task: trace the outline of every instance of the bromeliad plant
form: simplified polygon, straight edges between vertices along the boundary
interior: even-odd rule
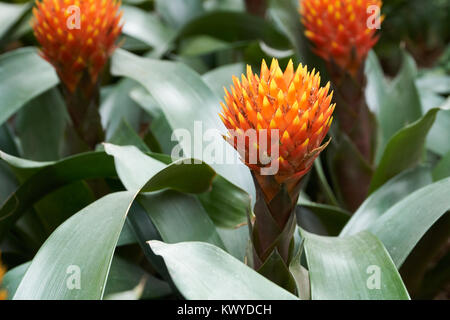
[[[373,48],[383,30],[367,29],[368,5],[381,5],[381,1],[320,0],[299,2],[290,0],[264,1],[255,14],[246,13],[244,3],[237,7],[218,1],[177,1],[178,7],[159,0],[137,6],[106,0],[44,0],[36,4],[30,31],[28,17],[31,6],[0,3],[0,244],[2,257],[0,297],[16,299],[399,299],[441,297],[447,274],[450,199],[449,142],[448,77],[441,72],[442,60],[431,70],[418,70],[407,52],[400,53],[404,60],[395,79],[385,77]],[[76,29],[76,11],[66,11],[70,5],[80,8],[80,29]]]
[[[324,87],[320,87],[320,75],[313,70],[309,73],[306,66],[299,65],[294,71],[292,59],[283,74],[276,59],[272,59],[270,70],[263,59],[259,76],[253,73],[250,66],[247,67],[247,76],[242,75],[242,82],[234,76],[230,94],[227,90],[221,118],[230,133],[226,139],[239,153],[245,163],[251,170],[256,190],[256,203],[254,209],[255,221],[251,229],[251,238],[253,245],[253,264],[255,269],[260,270],[270,279],[276,282],[280,279],[279,270],[275,271],[265,265],[269,258],[288,266],[293,257],[294,235],[296,223],[295,209],[298,199],[303,176],[308,173],[314,161],[329,142],[321,144],[329,129],[332,121],[332,115],[335,105],[331,103],[332,95],[329,91],[329,83]]]
[[[300,11],[305,29],[305,35],[315,44],[314,52],[327,62],[327,69],[336,93],[335,99],[338,105],[337,114],[340,131],[349,137],[362,157],[369,167],[373,166],[375,148],[376,144],[376,121],[366,102],[364,93],[366,84],[366,77],[364,73],[364,63],[370,50],[376,43],[378,39],[376,32],[381,26],[383,18],[380,14],[382,0],[364,0],[334,1],[322,0],[318,1],[306,0],[300,2]],[[351,211],[356,210],[366,197],[369,190],[371,175],[367,170],[360,170],[356,167],[349,167],[345,160],[340,162],[341,166],[335,170],[338,183],[341,187],[343,199]],[[353,178],[359,180],[358,186],[351,186]]]
[[[72,120],[74,128],[89,149],[94,149],[96,145],[104,140],[104,135],[99,113],[99,90],[101,72],[108,59],[116,48],[116,41],[121,32],[122,26],[120,22],[122,15],[120,9],[120,3],[113,0],[92,0],[88,1],[68,0],[46,0],[39,2],[33,10],[34,19],[32,25],[35,36],[42,47],[41,56],[54,66],[60,80],[68,111]]]

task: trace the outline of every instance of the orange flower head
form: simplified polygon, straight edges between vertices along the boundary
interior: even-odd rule
[[[1,287],[3,276],[4,276],[6,272],[6,268],[1,264],[1,259],[0,262],[0,285]],[[6,300],[7,296],[7,294],[5,290],[1,290],[0,288],[0,300]]]
[[[333,61],[341,68],[355,75],[371,48],[375,45],[378,40],[376,33],[377,14],[381,8],[382,0],[300,0],[300,13],[302,17],[302,22],[306,29],[305,34],[315,45],[315,52],[326,61]],[[380,25],[384,17],[380,16],[378,21]]]
[[[57,74],[70,92],[74,92],[85,73],[89,77],[92,84],[96,83],[105,63],[116,47],[115,42],[122,30],[121,19],[120,2],[113,0],[43,0],[37,2],[33,12],[34,18],[32,22],[34,33],[41,46],[41,55],[55,67]]]
[[[222,103],[222,112],[220,116],[228,131],[227,141],[238,151],[244,163],[257,175],[263,174],[262,170],[270,167],[277,168],[277,172],[271,173],[279,184],[290,181],[297,181],[308,172],[313,162],[326,145],[321,144],[330,127],[335,104],[331,104],[332,95],[329,82],[325,87],[320,87],[320,75],[314,71],[308,72],[307,67],[300,64],[295,71],[291,60],[283,74],[277,60],[273,59],[269,70],[263,59],[260,76],[252,72],[251,67],[247,65],[247,75],[242,75],[241,80],[234,77],[230,91],[225,89],[225,104]]]

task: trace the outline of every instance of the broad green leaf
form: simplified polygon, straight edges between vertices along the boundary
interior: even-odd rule
[[[435,122],[432,127],[427,137],[427,148],[437,154],[442,156],[450,151],[450,145],[448,142],[448,137],[450,137],[450,110],[442,110],[437,113]],[[450,98],[446,99],[430,91],[420,90],[420,94],[422,102],[424,113],[433,108],[438,107],[445,108],[450,105]]]
[[[111,139],[112,135],[117,131],[123,120],[125,120],[133,129],[138,129],[142,116],[142,112],[138,105],[129,96],[131,90],[135,88],[139,84],[129,79],[123,79],[113,86],[110,91],[102,101],[100,108],[101,119],[103,128],[105,128],[107,140]]]
[[[289,265],[289,270],[291,274],[295,280],[297,293],[301,300],[310,300],[311,298],[309,274],[308,270],[301,264],[301,259],[303,252],[303,240],[299,238],[299,243],[295,246],[298,248],[294,248],[294,252],[296,252]],[[296,231],[294,235],[295,242],[300,236],[300,232]]]
[[[89,186],[85,181],[79,181],[66,185],[47,195],[36,203],[35,203],[34,208],[35,214],[39,219],[46,232],[46,235],[50,235],[57,227],[73,215],[96,200],[96,198],[93,192]]]
[[[253,200],[255,196],[254,186],[248,168],[237,159],[237,152],[223,140],[218,131],[225,132],[225,128],[217,114],[217,107],[220,101],[200,78],[200,76],[182,64],[141,58],[122,50],[117,50],[112,59],[112,74],[130,77],[141,83],[148,90],[164,112],[169,123],[173,129],[186,129],[178,134],[185,136],[179,139],[181,147],[184,152],[185,157],[193,157],[197,159],[202,159],[204,154],[213,147],[222,151],[222,160],[216,153],[216,159],[210,159],[211,165],[216,172],[250,194]],[[202,133],[207,132],[211,134],[208,144],[204,146]],[[203,146],[197,146],[201,141]]]
[[[120,8],[124,11],[123,18],[124,22],[123,33],[153,47],[154,53],[157,57],[165,53],[169,47],[170,43],[174,40],[176,34],[174,30],[166,25],[165,26],[156,15],[146,12],[143,10],[133,6],[124,5]]]
[[[432,172],[434,182],[445,178],[450,177],[450,150],[439,162],[435,167]]]
[[[0,5],[0,47],[6,44],[9,37],[13,31],[23,19],[26,14],[28,13],[31,8],[30,3],[20,4],[12,4],[1,2]]]
[[[68,118],[65,105],[63,99],[55,87],[27,103],[19,112],[16,119],[16,131],[21,143],[22,157],[39,161],[58,160],[61,155],[64,132]]]
[[[225,41],[217,39],[213,37],[209,36],[195,36],[188,39],[182,40],[179,51],[180,56],[187,57],[192,57],[201,56],[217,52],[224,51],[229,49],[236,48],[245,44],[244,42],[241,43],[231,44]]]
[[[390,140],[386,146],[379,164],[374,173],[370,184],[369,191],[373,192],[381,186],[388,180],[404,170],[412,167],[420,161],[423,155],[426,135],[432,126],[435,120],[437,112],[442,109],[434,108],[427,112],[427,114],[417,121],[398,131]]]
[[[436,93],[445,95],[450,93],[450,76],[445,74],[427,72],[416,80],[417,87],[421,89],[428,90]]]
[[[380,133],[376,155],[376,163],[380,162],[385,147],[396,133],[406,125],[413,123],[421,117],[422,113],[422,109],[418,91],[415,84],[415,77],[417,72],[413,58],[404,51],[402,53],[402,67],[395,79],[389,85],[385,79],[380,65],[375,53],[371,52],[366,61],[366,66],[365,70],[368,84],[367,87],[366,97],[369,107],[376,113],[378,122],[380,126]]]
[[[142,282],[143,283],[142,294],[137,298],[148,299],[154,299],[163,298],[171,294],[171,288],[164,281],[160,280],[149,274],[137,265],[127,261],[119,256],[115,255],[112,262],[105,290],[105,299],[109,299],[113,295],[134,289],[137,286]]]
[[[350,213],[338,207],[319,203],[316,203],[300,197],[298,201],[298,205],[296,211],[298,224],[304,229],[308,231],[317,233],[320,229],[321,234],[333,236],[337,236],[342,229],[350,219]]]
[[[136,236],[133,229],[132,228],[129,223],[125,223],[120,235],[117,245],[118,246],[122,246],[132,244],[137,242]]]
[[[142,189],[143,192],[149,192],[168,187],[179,191],[197,193],[206,191],[210,186],[215,175],[214,170],[205,163],[197,163],[192,159],[181,159],[171,164],[167,165],[151,157],[147,156],[133,146],[129,146],[123,147],[105,143],[104,146],[106,152],[114,157],[117,172],[127,190],[138,190]],[[196,181],[195,185],[191,181]]]
[[[30,267],[26,273],[14,297],[16,299],[102,299],[114,251],[116,246],[128,212],[137,194],[143,190],[120,192],[107,195],[77,213],[56,229],[40,249],[34,258]],[[176,183],[169,175],[164,182],[165,176],[160,176],[159,179],[151,180],[160,173],[156,171],[144,185],[155,191],[160,187],[173,187],[172,183]],[[79,290],[74,290],[72,286],[79,287]],[[161,170],[166,171],[166,167]]]
[[[23,181],[44,167],[49,166],[55,163],[54,161],[36,161],[25,159],[20,158],[6,153],[0,150],[0,159],[6,162],[13,170],[16,175]]]
[[[33,98],[46,91],[58,83],[58,79],[52,66],[39,56],[35,48],[22,48],[4,54],[0,56],[0,97],[2,97],[0,104],[0,124],[2,124],[12,115],[19,110],[22,106]]]
[[[114,133],[109,141],[109,143],[121,146],[132,145],[139,149],[140,151],[145,152],[150,152],[149,148],[146,144],[126,121],[126,120],[122,119],[121,123]]]
[[[243,225],[234,229],[217,227],[217,230],[225,246],[227,252],[244,263],[246,259],[247,247],[251,245],[249,235],[248,225]]]
[[[414,192],[393,206],[371,225],[368,230],[377,236],[384,244],[396,266],[400,267],[414,247],[430,227],[444,214],[450,210],[450,178],[446,178],[424,187]]]
[[[244,72],[244,63],[237,63],[221,66],[202,75],[202,79],[219,98],[223,100],[224,92],[224,87],[228,88],[232,83],[232,76],[235,76],[240,79],[240,75]],[[220,104],[217,108],[217,112],[221,111],[220,110]]]
[[[0,125],[0,150],[1,150],[12,155],[16,155],[17,156],[19,154],[18,147],[15,141],[14,140],[12,129],[7,122],[2,125]]]
[[[208,35],[222,40],[228,42],[237,42],[251,40],[262,40],[274,48],[283,49],[289,48],[289,42],[284,35],[269,22],[259,17],[247,13],[230,11],[215,11],[205,14],[191,21],[182,27],[177,38],[185,38],[196,35]]]
[[[208,299],[212,300],[219,299],[236,300],[238,299],[253,300],[281,299],[294,300],[298,298],[268,280],[221,249],[210,244],[198,242],[183,242],[175,244],[166,244],[162,242],[153,240],[148,242],[153,251],[157,254],[162,256],[177,287],[186,299],[194,300],[201,299]]]
[[[218,226],[229,228],[235,228],[236,226],[247,222],[247,212],[251,210],[251,202],[248,194],[235,186],[220,176],[216,176],[212,184],[212,188],[210,191],[198,195],[199,200],[213,221]]]
[[[194,196],[184,194],[174,191],[170,190],[155,194],[148,194],[139,196],[138,200],[147,213],[164,242],[173,243],[187,241],[200,241],[210,243],[222,248],[225,248],[223,243],[213,223],[199,202]]]
[[[160,109],[156,102],[146,89],[140,87],[134,89],[130,94],[131,98],[152,118],[149,128],[149,132],[156,141],[152,144],[163,153],[170,154],[174,148],[177,144],[176,139],[172,138],[172,130],[165,116]]]
[[[369,196],[353,215],[340,234],[340,236],[352,235],[366,229],[372,224],[390,208],[398,202],[406,197],[413,192],[431,183],[432,182],[430,169],[427,167],[418,167],[401,173],[390,180]]]
[[[342,238],[320,236],[301,231],[304,241],[304,249],[308,265],[311,289],[311,299],[316,300],[381,300],[398,300],[409,299],[409,295],[395,266],[383,245],[375,236],[367,232],[363,232],[353,236]]]
[[[204,12],[203,5],[201,0],[191,0],[187,2],[184,0],[173,0],[169,1],[163,0],[156,0],[155,3],[156,10],[163,18],[167,23],[173,27],[178,29],[191,20]]]
[[[298,1],[290,0],[269,0],[269,13],[277,25],[290,41],[296,50],[296,53],[299,59],[304,63],[309,63],[306,58],[309,50],[308,46],[308,42],[304,36],[303,33],[304,28],[300,21],[300,17],[298,11]]]
[[[12,171],[8,167],[5,163],[0,163],[0,182],[1,180],[0,189],[0,203],[3,203],[10,195],[12,193],[15,191],[18,185],[18,182]]]
[[[105,196],[79,212],[59,227],[47,240],[36,255],[21,282],[14,296],[14,300],[57,299],[101,299],[103,296],[113,254],[127,213],[135,196],[134,192],[121,192]]]
[[[20,186],[7,200],[0,209],[0,239],[11,226],[16,221],[38,201],[48,194],[56,190],[61,187],[79,180],[110,177],[116,177],[113,158],[107,155],[103,152],[93,152],[76,155],[51,164],[47,164],[35,173]],[[1,157],[5,155],[2,152]]]

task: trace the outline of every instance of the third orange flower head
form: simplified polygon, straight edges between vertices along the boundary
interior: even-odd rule
[[[274,175],[277,181],[281,183],[291,178],[299,179],[309,170],[314,160],[325,146],[321,144],[330,127],[335,104],[331,104],[332,94],[329,90],[330,84],[320,87],[320,75],[313,70],[308,71],[306,66],[299,65],[295,70],[291,60],[284,72],[280,68],[277,60],[273,59],[269,70],[264,60],[259,75],[253,73],[250,66],[247,67],[247,75],[242,75],[241,80],[233,77],[233,85],[229,91],[225,89],[225,104],[222,104],[222,120],[229,132],[227,139],[239,152],[246,164],[257,174],[261,174],[261,169],[276,162],[279,169]],[[251,161],[251,153],[256,153],[255,161]],[[256,136],[248,135],[249,130],[256,132]],[[278,139],[272,139],[274,130]],[[239,145],[239,141],[244,141],[245,145]]]
[[[306,29],[305,34],[315,45],[315,52],[324,59],[328,61],[332,60],[341,68],[355,74],[365,59],[370,49],[374,46],[378,39],[376,32],[380,27],[383,18],[380,14],[382,4],[382,0],[300,0],[300,12],[302,16],[302,21]]]
[[[114,0],[43,0],[37,2],[33,11],[34,19],[32,23],[34,33],[41,46],[41,52],[44,58],[54,66],[61,80],[70,92],[74,92],[84,73],[88,76],[91,83],[95,84],[100,72],[116,46],[115,42],[121,32],[122,26],[120,22],[122,14],[119,10],[121,2]]]
[[[3,276],[4,276],[6,272],[6,268],[2,265],[1,256],[1,251],[0,254],[0,288],[2,284]],[[0,289],[0,300],[6,300],[7,296],[7,294],[5,290]]]

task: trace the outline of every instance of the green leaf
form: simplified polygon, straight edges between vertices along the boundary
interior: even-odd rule
[[[361,300],[398,300],[409,299],[408,293],[395,266],[383,245],[376,237],[366,231],[353,236],[341,238],[319,236],[303,231],[301,233],[304,238],[304,248],[308,265],[311,289],[311,299],[316,300],[346,300],[350,299]],[[380,281],[378,287],[377,277]]]
[[[239,62],[239,63],[230,64],[219,67],[208,72],[202,75],[203,80],[217,96],[221,99],[224,97],[224,87],[228,88],[232,83],[232,76],[240,77],[240,76],[244,71],[244,64]],[[217,112],[221,111],[220,110],[220,106],[217,106]]]
[[[139,107],[130,97],[130,91],[139,85],[135,82],[129,79],[125,79],[118,82],[118,84],[114,85],[111,90],[102,101],[100,106],[100,110],[102,125],[106,132],[106,139],[110,140],[112,136],[119,128],[124,119],[135,130],[139,129],[140,122],[142,118],[142,111]]]
[[[62,98],[56,88],[54,88],[44,93],[27,103],[19,112],[16,119],[16,131],[21,143],[22,155],[25,158],[40,161],[58,160],[61,154],[65,128],[69,118]]]
[[[432,172],[434,182],[445,178],[450,177],[450,150],[438,163],[435,167]]]
[[[122,5],[121,8],[124,12],[123,17],[124,22],[123,33],[153,47],[154,51],[153,53],[158,57],[164,54],[168,49],[170,44],[174,39],[176,34],[174,30],[166,25],[164,25],[156,15],[146,12],[134,6]]]
[[[215,159],[211,165],[216,172],[247,192],[255,199],[255,189],[248,168],[237,159],[237,152],[229,145],[223,139],[217,131],[218,129],[225,133],[225,128],[216,112],[220,101],[218,99],[196,73],[182,64],[141,58],[122,50],[117,50],[112,59],[112,74],[130,77],[142,84],[151,94],[163,111],[172,129],[186,129],[182,134],[190,135],[191,138],[181,139],[180,144],[186,156],[201,159],[203,155],[202,149],[193,148],[191,140],[195,140],[197,145],[201,140],[197,135],[210,129],[214,136],[212,138],[213,142],[209,142],[205,149],[215,145],[223,151],[224,159]],[[233,164],[224,164],[226,159],[232,159]],[[196,125],[202,127],[203,131],[195,130]]]
[[[35,48],[22,48],[4,54],[0,56],[0,95],[2,98],[0,102],[0,124],[2,124],[12,115],[19,110],[22,106],[33,98],[46,91],[58,83],[58,79],[52,66],[39,56]]]
[[[146,299],[154,299],[163,298],[171,294],[171,290],[167,283],[161,280],[160,280],[149,274],[140,267],[127,261],[119,256],[115,255],[112,262],[105,290],[105,298],[109,300],[109,296],[134,289],[142,281],[144,285],[143,292],[139,298]]]
[[[127,190],[138,190],[142,189],[142,192],[149,192],[169,187],[175,190],[185,192],[198,193],[203,192],[209,189],[215,174],[214,170],[205,163],[195,163],[193,159],[181,159],[171,164],[167,165],[151,157],[147,156],[133,146],[129,146],[123,147],[110,144],[104,144],[106,152],[114,157],[117,172]],[[191,181],[196,181],[195,185]]]
[[[239,47],[239,44],[242,46],[245,43],[230,44],[225,41],[214,38],[210,36],[201,36],[195,36],[188,39],[183,40],[180,45],[179,54],[184,57],[193,57],[205,55],[230,49]]]
[[[417,121],[407,126],[396,133],[390,140],[386,146],[378,166],[374,173],[370,184],[369,191],[372,192],[376,190],[388,180],[404,170],[412,167],[420,161],[423,155],[426,135],[432,126],[435,120],[437,112],[442,109],[434,108],[427,112],[427,114]]]
[[[163,0],[156,0],[155,4],[156,10],[163,18],[167,23],[173,27],[178,29],[191,20],[204,12],[203,5],[201,0],[191,0],[187,2],[183,0],[173,0],[169,1]]]
[[[64,223],[54,232],[44,244],[36,255],[21,282],[14,296],[15,300],[27,299],[31,300],[38,299],[102,299],[110,266],[115,247],[128,211],[135,196],[134,192],[121,192],[105,196],[79,212]],[[79,290],[70,285],[76,285],[76,276],[79,276],[80,284]]]
[[[430,169],[427,167],[418,167],[401,173],[390,180],[369,196],[353,215],[340,234],[340,236],[352,235],[366,229],[372,224],[390,208],[395,204],[406,197],[413,192],[431,183],[432,182]]]
[[[13,170],[18,177],[23,181],[37,172],[42,168],[51,165],[55,163],[54,161],[35,161],[24,159],[17,157],[13,156],[2,151],[0,151],[0,158],[8,164]]]
[[[302,31],[304,30],[303,26],[300,21],[300,17],[298,11],[298,2],[291,0],[270,0],[269,3],[269,13],[279,27],[287,37],[295,48],[299,59],[306,63],[305,55],[309,51],[308,42],[304,36]]]
[[[61,187],[79,180],[110,177],[115,177],[116,173],[114,167],[113,158],[107,155],[103,152],[91,152],[77,155],[64,159],[55,163],[47,163],[20,186],[7,200],[0,209],[0,239],[11,226],[16,221],[38,201],[48,194]],[[4,153],[0,153],[1,158],[4,159]],[[30,164],[30,162],[22,161],[22,163]],[[37,162],[31,162],[33,166]]]
[[[284,35],[269,22],[259,17],[242,12],[226,11],[215,11],[205,14],[191,21],[182,27],[177,38],[185,38],[196,35],[206,35],[220,39],[227,42],[236,42],[252,40],[261,40],[273,47],[279,49],[285,49],[290,47],[289,42]]]
[[[211,243],[224,249],[224,245],[213,223],[196,198],[190,195],[183,194],[175,191],[166,191],[155,194],[148,194],[139,196],[138,200],[147,213],[164,242],[173,243],[187,241],[199,241]]]
[[[233,229],[217,227],[217,230],[225,246],[227,252],[239,260],[245,262],[246,258],[247,248],[250,244],[248,225],[244,225]]]
[[[297,212],[297,216],[298,224],[304,229],[308,231],[317,233],[318,228],[322,229],[324,235],[337,236],[342,229],[350,219],[350,213],[338,207],[319,203],[316,203],[300,197],[298,201]]]
[[[82,209],[96,200],[95,195],[86,182],[82,181],[78,181],[71,184],[66,185],[47,195],[36,203],[35,203],[34,208],[36,217],[38,217],[46,232],[46,235],[50,235],[56,228],[74,214]]]
[[[427,137],[427,148],[437,154],[443,156],[450,151],[450,145],[448,142],[448,138],[450,135],[450,110],[442,110],[437,113],[435,122],[429,133]],[[420,93],[422,101],[423,110],[426,112],[431,109],[435,107],[440,107],[443,109],[450,107],[450,98],[444,99],[443,97],[439,96],[432,92],[421,90]]]
[[[0,203],[4,203],[4,202],[10,195],[12,193],[15,191],[18,185],[18,182],[13,174],[6,164],[2,163],[0,163],[0,181],[3,181],[0,185]]]
[[[26,14],[30,11],[31,7],[31,3],[19,4],[11,4],[2,2],[0,5],[0,47],[6,44],[10,35],[23,19]]]
[[[16,155],[16,157],[19,153],[18,148],[15,141],[14,141],[12,129],[10,127],[8,123],[4,123],[3,125],[0,125],[0,150],[4,150],[3,151],[12,155]]]
[[[158,241],[148,241],[149,245],[155,253],[162,256],[177,287],[186,299],[227,299],[234,300],[238,299],[253,300],[281,299],[294,300],[298,298],[268,280],[222,250],[210,244],[198,242],[185,242],[174,244],[168,244]]]
[[[417,72],[413,58],[403,50],[402,55],[402,66],[400,71],[394,80],[388,84],[385,79],[380,65],[374,52],[371,51],[366,61],[366,75],[368,83],[367,87],[366,96],[367,102],[371,110],[375,111],[380,128],[380,133],[376,155],[376,163],[379,163],[385,147],[396,133],[406,125],[413,123],[421,117],[422,113],[422,109],[418,91],[415,84],[415,77]]]
[[[109,141],[109,143],[121,146],[131,145],[137,147],[140,151],[145,152],[150,152],[150,150],[146,144],[126,121],[126,120],[122,119],[121,123],[114,133]]]
[[[431,226],[444,214],[450,209],[450,197],[448,196],[450,189],[450,178],[446,178],[417,190],[393,206],[371,225],[368,230],[377,236],[384,244],[396,266],[400,267],[417,243]]]
[[[236,226],[247,222],[247,212],[251,210],[251,201],[247,193],[238,188],[220,176],[216,176],[213,182],[211,191],[197,195],[200,201],[207,212],[216,225],[227,228],[235,228]]]

